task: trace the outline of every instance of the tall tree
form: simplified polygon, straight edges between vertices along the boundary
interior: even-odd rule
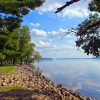
[[[17,29],[16,28],[17,35],[18,33],[19,45],[19,50],[18,50],[20,54],[19,59],[20,59],[20,63],[21,65],[27,53],[28,47],[30,43],[31,39],[29,29],[27,26],[22,26],[24,27],[21,27]]]
[[[15,32],[10,32],[6,29],[2,30],[1,29],[0,40],[0,54],[3,56],[0,56],[4,58],[2,59],[1,57],[1,64],[2,62],[2,61],[5,57],[5,61],[7,58],[8,62],[9,60],[13,62],[13,64],[15,64],[15,60],[18,49],[19,42],[18,39],[18,34]]]
[[[44,1],[45,0],[0,0],[0,58],[1,66],[3,62],[9,61],[11,63],[15,64],[18,59],[19,56],[21,60],[25,59],[26,55],[32,54],[33,48],[33,46],[30,42],[29,44],[30,40],[30,36],[28,32],[28,28],[27,27],[23,27],[23,29],[21,26],[21,22],[23,21],[23,16],[27,15],[30,11],[35,9],[37,7],[41,6]],[[17,28],[21,29],[20,30],[21,32],[18,33],[14,30]],[[31,48],[30,49],[31,52],[29,54],[28,53],[26,53],[29,49],[27,48]],[[22,30],[24,31],[22,32],[21,30]],[[19,27],[21,27],[21,28],[20,28]]]
[[[22,62],[25,62],[27,64],[31,63],[33,60],[40,58],[40,57],[36,55],[38,55],[34,49],[35,45],[34,43],[31,43],[31,38],[30,34],[29,29],[27,26],[23,26],[17,29],[16,30],[16,31],[18,35],[19,44],[19,48],[18,52],[20,53],[19,57],[20,61],[20,65],[22,65]]]

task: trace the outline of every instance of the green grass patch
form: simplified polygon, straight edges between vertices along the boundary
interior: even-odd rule
[[[6,75],[11,73],[12,72],[16,70],[16,67],[14,66],[0,66],[0,74]]]
[[[0,91],[6,92],[14,89],[22,89],[22,87],[18,85],[9,85],[5,86],[0,86]]]

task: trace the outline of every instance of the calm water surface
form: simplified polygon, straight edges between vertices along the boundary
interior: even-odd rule
[[[52,80],[53,82],[60,83],[64,86],[75,91],[77,91],[81,93],[86,96],[90,97],[94,97],[98,99],[99,100],[100,100],[100,59],[68,59],[64,60],[45,60],[35,63],[36,66],[41,69],[44,75]]]

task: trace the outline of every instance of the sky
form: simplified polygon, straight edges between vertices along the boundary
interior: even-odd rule
[[[54,13],[58,7],[60,7],[65,4],[67,0],[46,0],[41,7],[36,8],[35,10],[31,11],[30,12],[28,15],[23,18],[23,25],[27,25],[30,29],[31,38],[32,40],[30,41],[36,44],[36,45],[35,49],[41,53],[42,57],[49,58],[85,58],[90,57],[92,56],[88,56],[80,49],[79,51],[75,44],[76,38],[74,34],[69,34],[65,36],[66,33],[68,29],[78,27],[76,26],[89,16],[88,3],[91,0],[82,0],[77,3],[74,4],[66,8],[61,12],[56,14],[57,13]]]

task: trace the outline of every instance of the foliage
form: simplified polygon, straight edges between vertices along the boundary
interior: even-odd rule
[[[2,55],[1,61],[2,59],[3,61],[5,57],[6,60],[13,59],[17,54],[19,42],[18,39],[18,34],[14,32],[10,32],[6,29],[2,30],[0,32],[1,33],[0,36],[0,52]]]
[[[41,58],[41,56],[39,52],[35,51],[33,55],[33,59],[35,62],[35,60],[39,61]]]
[[[100,12],[100,1],[98,0],[92,0],[90,4],[89,3],[89,7],[90,11],[93,11]]]
[[[35,44],[33,43],[31,43],[31,38],[29,30],[30,29],[26,26],[21,26],[21,22],[24,20],[22,18],[30,12],[30,10],[34,10],[37,7],[41,6],[44,1],[45,0],[0,0],[0,61],[1,65],[6,64],[11,64],[16,65],[14,64],[18,63],[22,64],[23,62],[27,64],[31,63],[32,59],[33,61],[33,56],[32,56],[35,50],[34,49]]]
[[[96,27],[91,28],[88,30],[83,34],[79,34],[80,35],[77,34],[79,37],[77,41],[76,40],[76,45],[83,48],[81,49],[84,49],[84,52],[88,54],[87,55],[91,54],[95,56],[99,56],[100,54],[100,27],[96,26]],[[91,24],[96,22],[100,19],[98,15],[99,14],[93,14],[95,15],[90,15],[89,18],[84,21],[80,24],[79,23],[77,30],[78,30],[78,34],[79,33],[83,32],[81,31],[84,30],[86,26],[91,25]]]
[[[14,65],[19,62],[21,65],[24,61],[25,64],[29,64],[34,60],[38,60],[40,58],[39,53],[38,53],[34,50],[35,44],[33,43],[31,43],[31,38],[30,34],[29,29],[27,26],[23,26],[21,27],[16,29],[12,32],[10,32],[6,29],[2,31],[2,35],[0,35],[1,36],[0,39],[1,42],[0,43],[1,50],[0,55],[0,60],[2,65],[2,62],[9,63],[13,63],[13,65]],[[6,34],[3,34],[4,33]]]
[[[100,1],[98,0],[92,0],[90,4],[89,5],[90,12],[91,11],[97,12],[93,14],[90,14],[89,18],[84,21],[80,24],[78,26],[77,31],[78,29],[77,36],[79,37],[77,41],[76,40],[76,45],[80,47],[82,47],[82,48],[87,55],[91,54],[95,56],[100,56],[100,15],[99,17],[100,9]]]
[[[91,2],[89,4],[89,9],[92,13],[93,11],[93,14],[90,14],[88,19],[87,19],[80,24],[78,26],[76,29],[73,29],[73,28],[69,30],[68,30],[67,34],[68,33],[74,32],[78,39],[76,42],[76,44],[77,46],[82,48],[87,55],[91,54],[95,56],[100,56],[100,0],[91,0]],[[67,1],[66,4],[56,10],[58,11],[54,12],[57,13],[61,11],[65,8],[73,4],[73,3],[77,3],[78,1],[82,1],[80,0],[69,0],[71,1]]]
[[[35,56],[38,54],[36,54],[34,49],[35,45],[34,43],[31,43],[31,39],[29,30],[27,26],[24,26],[18,29],[16,29],[16,31],[19,36],[18,38],[19,42],[19,48],[18,52],[21,54],[19,55],[20,63],[21,65],[24,60],[26,64],[28,64],[32,62],[32,60],[36,60],[35,59],[33,55],[35,54]]]
[[[35,9],[37,7],[41,6],[44,1],[45,0],[0,0],[0,29],[5,28],[5,27],[9,30],[11,31],[20,26],[20,25],[23,20],[22,21],[23,16],[27,15],[30,11],[31,10]]]
[[[5,55],[2,53],[0,53],[0,59],[4,60],[5,59]]]

